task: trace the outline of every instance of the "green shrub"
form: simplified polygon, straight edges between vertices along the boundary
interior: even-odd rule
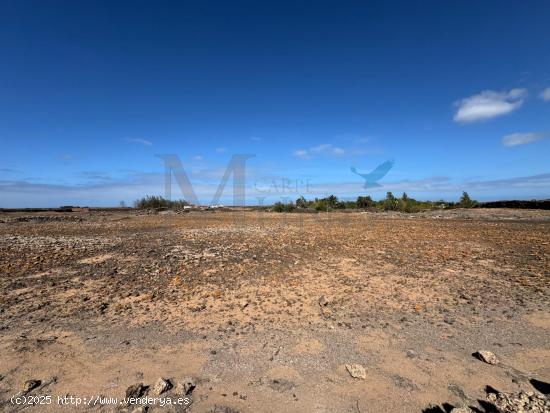
[[[297,201],[295,203],[297,208],[306,208],[309,206],[309,202],[302,196],[295,200]]]
[[[383,207],[383,209],[387,211],[389,210],[393,211],[398,209],[398,202],[392,192],[387,192],[386,198],[382,201]]]
[[[291,202],[286,204],[282,202],[278,201],[273,206],[273,211],[276,212],[291,212],[296,209],[295,205]]]
[[[370,196],[358,196],[356,202],[356,207],[359,208],[367,208],[372,207],[376,204],[375,203]]]
[[[477,201],[471,199],[468,193],[464,191],[460,199],[459,205],[463,208],[472,208],[478,205]]]
[[[273,206],[273,211],[276,212],[284,212],[285,206],[283,203],[278,201]]]
[[[161,208],[176,209],[183,209],[184,206],[188,206],[190,204],[184,200],[168,200],[160,196],[146,196],[134,202],[135,207],[139,209],[157,209]]]
[[[316,198],[313,204],[313,208],[317,211],[329,211],[333,209],[331,208],[330,208],[326,198],[318,199]]]

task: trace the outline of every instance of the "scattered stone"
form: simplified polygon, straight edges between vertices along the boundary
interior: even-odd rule
[[[366,371],[364,367],[362,365],[358,364],[346,364],[345,366],[350,375],[355,378],[366,379]]]
[[[329,302],[328,301],[324,295],[323,295],[319,298],[319,302],[318,300],[320,306],[323,307],[327,306]]]
[[[527,392],[521,391],[518,393],[503,393],[499,392],[495,393],[491,393],[487,396],[487,400],[495,405],[501,413],[514,413],[518,412],[527,413],[546,413],[550,412],[550,400],[546,397],[540,394],[536,394],[532,392]]]
[[[30,216],[23,216],[12,218],[11,221],[16,222],[35,222],[39,223],[50,222],[60,222],[65,221],[82,222],[84,219],[80,217],[70,216],[66,215],[46,216],[40,216],[32,215]]]
[[[499,361],[495,354],[489,351],[485,350],[480,350],[475,353],[474,352],[474,356],[488,364],[495,365],[499,363]]]
[[[126,391],[126,398],[138,398],[142,397],[145,393],[147,391],[148,387],[143,385],[143,383],[140,383],[129,386]]]
[[[159,378],[153,386],[152,391],[154,395],[159,395],[171,389],[172,388],[172,384],[171,383],[168,379],[160,378]]]
[[[414,350],[410,349],[409,349],[407,350],[406,351],[406,357],[411,359],[414,358],[418,357],[418,355]]]
[[[196,387],[196,381],[195,379],[191,377],[187,377],[180,382],[178,382],[175,389],[175,393],[179,395],[181,395],[190,396]]]
[[[133,409],[131,413],[147,413],[149,409],[149,407],[147,406],[141,406],[134,409]]]
[[[31,379],[32,380],[27,380],[23,385],[22,391],[25,393],[27,393],[35,389],[41,385],[41,380]]]

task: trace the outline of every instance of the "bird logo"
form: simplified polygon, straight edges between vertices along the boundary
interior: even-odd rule
[[[387,160],[376,167],[375,169],[368,173],[363,174],[358,172],[356,168],[353,166],[350,167],[351,171],[355,174],[362,177],[365,181],[363,186],[365,189],[369,188],[382,187],[377,182],[385,176],[394,165],[394,160]]]

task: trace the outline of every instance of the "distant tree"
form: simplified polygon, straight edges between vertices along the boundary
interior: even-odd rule
[[[358,196],[356,202],[357,209],[358,208],[368,208],[374,206],[374,202],[370,196]]]
[[[334,207],[338,202],[338,198],[334,195],[330,195],[330,196],[326,198],[326,200],[329,206]]]
[[[183,207],[189,205],[188,201],[182,200],[176,200],[174,201],[166,199],[161,196],[146,196],[146,197],[136,200],[134,204],[136,208],[143,209],[155,209],[162,208],[183,209]]]
[[[126,208],[126,204],[124,200],[122,202],[121,200],[119,204],[120,208]]]
[[[392,192],[387,192],[386,198],[385,198],[383,202],[384,210],[397,210],[398,206],[398,202]]]
[[[308,206],[308,201],[302,196],[295,200],[297,201],[295,203],[297,208],[307,208]]]
[[[295,207],[294,203],[290,202],[283,202],[279,201],[272,205],[272,207],[274,212],[290,212],[294,211],[296,207]]]
[[[277,201],[273,206],[273,211],[278,212],[284,212],[285,210],[285,204],[281,203],[283,202]]]
[[[346,207],[346,202],[344,201],[339,201],[333,206],[337,209],[345,209]]]
[[[315,198],[315,200],[313,203],[313,208],[318,211],[326,211],[330,209],[328,202],[327,202],[326,198],[322,198],[322,199]]]
[[[468,193],[464,191],[463,192],[459,203],[460,207],[465,208],[472,208],[476,206],[477,205],[477,201],[471,199]]]
[[[404,192],[401,198],[401,199],[403,202],[407,202],[408,200],[409,199],[407,194],[405,193],[407,192]]]

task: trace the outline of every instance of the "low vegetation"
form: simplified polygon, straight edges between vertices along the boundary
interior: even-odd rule
[[[359,196],[354,200],[347,200],[339,199],[336,195],[331,195],[324,198],[316,198],[309,200],[302,196],[293,201],[281,202],[277,202],[270,206],[261,207],[262,209],[269,210],[276,212],[326,212],[338,210],[365,210],[394,211],[412,213],[429,210],[439,209],[460,208],[472,208],[481,206],[478,202],[470,198],[468,192],[463,192],[459,202],[448,202],[443,200],[435,201],[420,201],[409,197],[405,192],[398,198],[391,192],[387,192],[386,197],[378,201],[376,201],[369,196]],[[171,209],[175,210],[182,209],[190,204],[186,201],[182,199],[178,200],[170,200],[166,199],[161,196],[146,196],[134,202],[135,209]]]
[[[298,198],[295,202],[277,202],[269,208],[273,211],[278,212],[308,211],[325,211],[344,210],[367,209],[385,211],[395,211],[411,213],[436,209],[461,208],[472,208],[478,206],[478,202],[471,199],[467,192],[463,192],[462,196],[459,202],[447,202],[443,200],[435,201],[421,201],[411,198],[405,192],[398,198],[391,192],[387,192],[386,196],[383,200],[375,201],[369,196],[359,196],[354,200],[340,200],[337,196],[333,195],[323,198],[315,198],[312,200],[307,200],[302,196]]]
[[[188,206],[190,204],[184,200],[170,200],[166,199],[161,196],[146,196],[134,202],[135,207],[139,209],[173,209],[175,210],[184,208],[184,206]]]

